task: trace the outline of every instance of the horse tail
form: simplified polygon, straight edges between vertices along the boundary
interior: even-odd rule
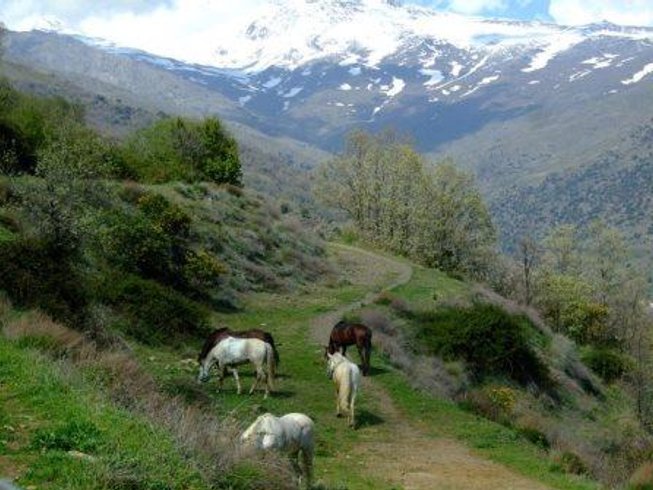
[[[280,357],[273,338],[271,334],[265,331],[263,340],[269,344],[272,347],[274,355],[275,360],[275,364],[278,366],[280,362]]]
[[[355,402],[358,390],[358,385],[360,381],[356,374],[357,370],[351,369],[349,378],[350,392],[348,400],[348,408],[350,416],[350,424],[352,428],[355,428]]]
[[[266,351],[267,373],[267,382],[270,389],[271,389],[273,384],[275,375],[276,367],[276,363],[274,353],[274,349],[270,345],[266,343]]]

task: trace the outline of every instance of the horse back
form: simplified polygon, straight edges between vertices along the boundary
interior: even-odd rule
[[[261,360],[265,360],[266,353],[266,343],[258,339],[246,338],[228,337],[219,342],[215,348],[216,352],[216,357],[221,365],[230,365],[241,364]]]

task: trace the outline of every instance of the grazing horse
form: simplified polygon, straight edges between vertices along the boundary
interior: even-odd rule
[[[363,375],[367,376],[370,368],[370,361],[372,332],[370,328],[362,324],[350,323],[340,320],[332,329],[327,350],[329,354],[333,354],[342,348],[342,354],[345,355],[347,346],[356,344],[362,363],[362,367]]]
[[[257,418],[253,424],[241,435],[240,440],[243,445],[250,445],[260,450],[276,450],[286,452],[289,456],[293,467],[298,477],[298,486],[301,486],[302,475],[305,479],[307,488],[310,488],[312,472],[314,445],[314,423],[309,417],[301,413],[289,413],[279,418],[269,413],[265,413]],[[303,469],[300,465],[299,460],[300,452]]]
[[[212,332],[207,338],[202,348],[198,357],[198,360],[205,358],[209,351],[220,341],[229,336],[239,338],[256,338],[268,343],[272,347],[275,360],[275,366],[279,364],[280,360],[278,352],[275,345],[274,339],[270,333],[257,328],[241,331],[232,330],[226,327],[223,327]]]
[[[361,375],[358,366],[340,353],[331,354],[327,353],[327,376],[334,381],[336,388],[337,417],[342,416],[343,412],[348,412],[349,416],[349,425],[355,429],[355,400],[361,384]]]
[[[235,366],[249,362],[254,364],[256,371],[256,377],[249,393],[253,393],[259,382],[264,379],[266,384],[264,398],[267,398],[272,386],[275,371],[273,350],[269,344],[258,339],[227,337],[219,342],[202,359],[200,355],[200,366],[198,381],[202,382],[208,380],[210,368],[217,363],[218,371],[219,390],[222,386],[227,368],[231,371],[235,379],[237,387],[237,393],[240,394],[242,389]]]

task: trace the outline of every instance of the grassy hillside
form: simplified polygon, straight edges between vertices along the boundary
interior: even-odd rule
[[[131,353],[120,354],[128,369],[108,363],[103,354],[89,361],[71,353],[78,350],[68,338],[70,333],[45,340],[58,330],[49,323],[44,330],[33,325],[45,322],[42,318],[5,312],[2,347],[10,360],[3,368],[3,384],[13,376],[23,376],[22,366],[34,366],[33,384],[6,394],[22,410],[4,415],[10,427],[18,427],[17,434],[10,435],[0,460],[6,474],[18,477],[18,482],[46,488],[103,488],[111,474],[130,482],[138,481],[138,488],[208,488],[217,483],[203,465],[203,447],[189,442],[179,430],[198,432],[186,423],[164,424],[156,404],[142,405],[142,398],[163,397],[174,402],[170,412],[189,410],[216,417],[221,425],[211,427],[223,436],[244,427],[263,411],[278,413],[300,410],[314,418],[318,427],[316,473],[320,488],[395,488],[403,483],[401,473],[388,474],[372,448],[402,441],[401,427],[417,430],[428,444],[450,443],[449,450],[458,450],[456,439],[472,448],[451,478],[464,478],[466,464],[472,467],[486,457],[554,488],[595,488],[591,481],[562,473],[549,462],[545,451],[513,430],[470,414],[455,405],[413,387],[403,372],[377,351],[373,357],[372,377],[366,380],[358,405],[358,429],[352,432],[333,412],[333,388],[325,375],[320,344],[314,344],[316,321],[326,315],[330,322],[333,312],[396,280],[403,269],[391,260],[347,248],[334,247],[328,256],[340,272],[338,282],[315,284],[293,294],[257,293],[250,295],[242,312],[216,314],[213,320],[239,329],[263,324],[277,338],[282,358],[275,395],[264,401],[261,394],[236,396],[232,380],[227,380],[224,392],[215,393],[213,381],[198,386],[194,360],[203,337],[198,337],[173,345],[149,346],[129,341]],[[280,462],[263,461],[263,467],[223,454],[232,448],[222,440],[221,453],[225,479],[219,484],[241,488],[262,488],[261,467],[270,481],[264,488],[280,488],[279,480],[287,470]],[[396,293],[426,301],[435,287],[443,296],[468,289],[465,285],[434,272],[419,268],[416,277]],[[173,448],[163,471],[149,467],[147,445],[130,446],[127,441],[144,439],[136,429],[123,440],[121,434],[132,423],[149,428],[147,444]],[[51,417],[35,414],[32,425],[21,427],[17,413],[33,414],[32,399],[27,393],[40,393],[48,401],[39,410],[64,403],[70,390],[77,394],[71,407],[51,410]],[[43,448],[31,443],[42,428],[56,441]],[[491,466],[494,485],[508,477],[502,466]],[[69,426],[70,412],[78,409],[75,419],[89,421],[81,428]],[[67,452],[69,446],[95,459],[78,459]],[[539,484],[517,480],[517,488],[540,488]],[[252,370],[246,367],[242,369],[245,386],[251,381]],[[73,433],[73,443],[65,445],[59,435]],[[128,383],[126,377],[153,380],[151,387],[142,381]],[[54,472],[54,467],[64,461],[67,472]],[[47,384],[38,373],[50,372]],[[105,488],[127,488],[110,482]],[[112,418],[113,411],[123,415],[126,419]],[[352,468],[351,459],[363,458]],[[90,473],[97,483],[89,487]],[[388,412],[390,406],[396,406],[397,413]],[[64,341],[68,350],[60,350]]]
[[[331,156],[328,153],[306,144],[288,138],[268,136],[241,124],[233,122],[227,125],[238,141],[244,177],[246,186],[275,199],[279,205],[284,204],[294,214],[312,215],[316,214],[316,205],[310,189],[310,169]],[[179,114],[180,112],[155,104],[146,104],[142,99],[136,99],[127,91],[98,82],[89,88],[52,73],[37,70],[19,63],[2,60],[0,64],[0,74],[8,79],[18,90],[44,97],[60,97],[78,102],[84,107],[85,121],[102,134],[122,140],[134,131],[150,125],[168,114]],[[197,117],[198,113],[182,113]]]

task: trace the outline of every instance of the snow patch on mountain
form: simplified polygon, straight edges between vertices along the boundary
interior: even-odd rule
[[[645,65],[642,70],[641,70],[636,73],[630,78],[621,82],[624,85],[628,85],[636,83],[641,81],[645,77],[651,73],[653,73],[653,63],[648,63],[650,64]]]
[[[612,54],[604,54],[598,58],[598,56],[587,59],[581,62],[583,64],[592,65],[594,69],[601,69],[606,68],[611,66],[614,59],[618,58],[618,55]]]
[[[294,97],[300,93],[303,89],[303,87],[293,87],[288,91],[281,96],[285,98],[290,98]]]
[[[422,84],[426,87],[434,86],[441,82],[445,78],[440,70],[422,68],[419,70],[420,74],[430,77],[427,81]]]
[[[273,88],[279,84],[283,80],[279,77],[275,77],[271,78],[267,81],[261,84],[264,88],[269,89]]]
[[[383,85],[380,87],[380,91],[386,94],[390,99],[402,92],[406,85],[405,81],[399,78],[393,77],[391,85]]]
[[[527,73],[533,72],[545,68],[552,59],[561,53],[584,40],[586,38],[578,33],[570,32],[566,32],[554,37],[532,58],[530,65],[522,70],[522,72]]]

